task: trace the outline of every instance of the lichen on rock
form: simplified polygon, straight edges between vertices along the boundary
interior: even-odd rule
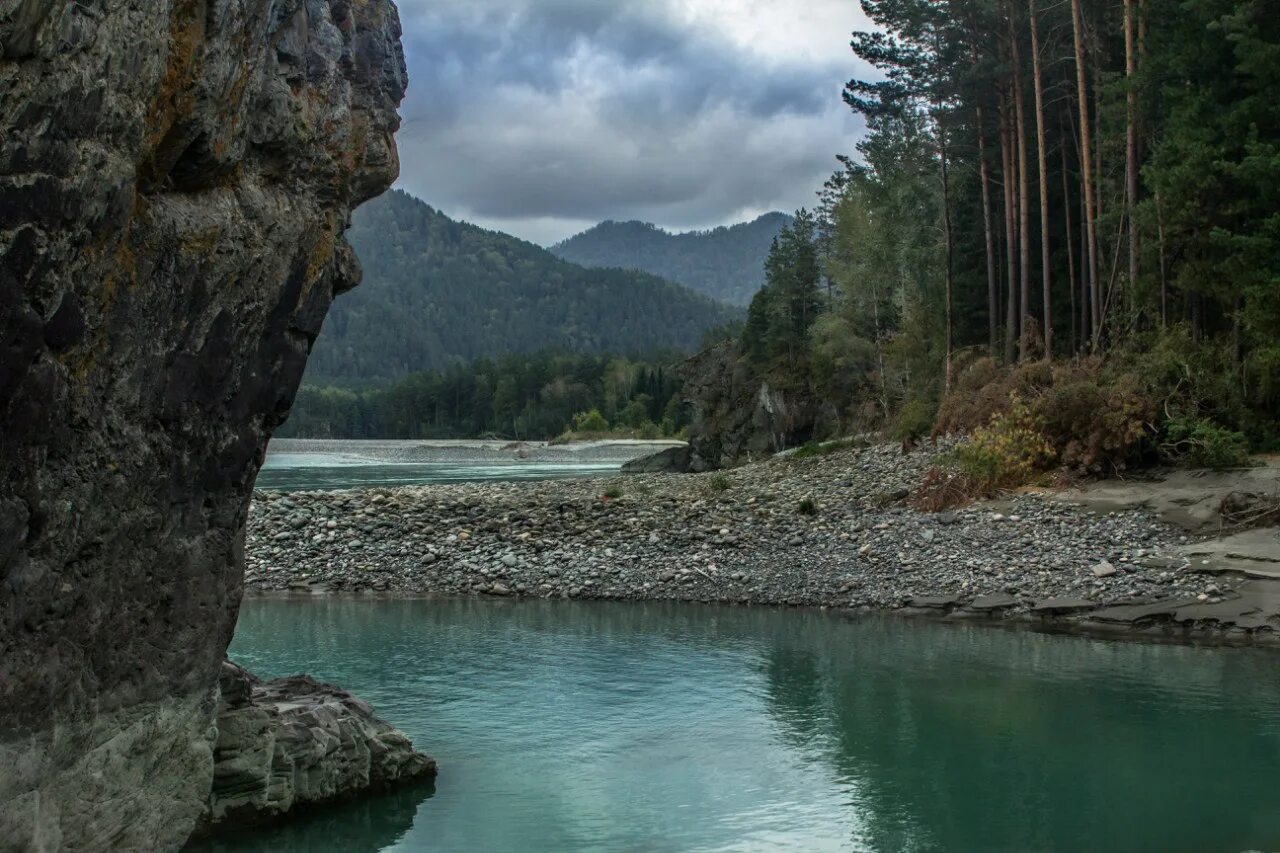
[[[390,0],[17,0],[0,5],[0,768],[0,849],[171,849],[182,843],[205,806],[213,771],[218,676],[242,594],[244,524],[252,486],[269,434],[287,415],[309,351],[333,296],[358,282],[359,266],[342,236],[352,206],[386,189],[399,171],[393,135],[406,82],[398,16]]]

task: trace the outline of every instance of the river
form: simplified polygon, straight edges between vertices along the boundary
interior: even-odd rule
[[[625,462],[681,443],[672,441],[610,440],[564,444],[470,440],[413,441],[273,439],[256,483],[257,488],[288,491],[495,481],[537,480],[600,476],[617,473]]]
[[[811,611],[672,605],[465,599],[384,601],[333,598],[246,600],[230,655],[264,677],[306,671],[361,695],[441,763],[437,784],[320,810],[280,826],[203,845],[201,851],[773,851],[1232,851],[1280,848],[1280,800],[1274,789],[1280,758],[1280,659],[1273,652],[1091,640],[1023,631]]]

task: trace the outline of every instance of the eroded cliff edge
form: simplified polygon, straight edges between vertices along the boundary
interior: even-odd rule
[[[185,841],[207,798],[212,775],[219,672],[241,597],[244,525],[252,484],[267,438],[288,412],[310,348],[332,297],[358,281],[358,266],[342,235],[351,207],[388,187],[399,170],[393,135],[406,78],[396,9],[387,0],[13,0],[0,5],[0,768],[0,849],[167,849]]]

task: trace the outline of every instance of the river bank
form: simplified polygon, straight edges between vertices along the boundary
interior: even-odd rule
[[[890,610],[977,619],[1027,621],[1089,629],[1244,640],[1275,639],[1280,628],[1280,562],[1257,561],[1257,571],[1242,570],[1238,561],[1204,558],[1203,534],[1167,522],[1137,482],[1124,502],[1110,492],[1105,503],[1092,501],[1088,492],[1023,494],[946,513],[924,515],[903,503],[935,458],[932,449],[903,455],[897,447],[871,447],[806,459],[775,459],[725,472],[697,475],[634,475],[566,481],[462,484],[299,493],[256,492],[248,528],[246,586],[250,591],[343,592],[689,601]]]

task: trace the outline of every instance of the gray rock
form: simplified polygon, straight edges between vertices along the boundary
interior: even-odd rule
[[[1105,561],[1092,566],[1093,575],[1098,578],[1105,578],[1117,574],[1117,569],[1112,563]]]
[[[1098,607],[1097,603],[1084,599],[1065,596],[1055,596],[1036,602],[1031,608],[1031,612],[1036,614],[1067,613],[1091,610]]]
[[[691,451],[688,445],[683,445],[664,449],[655,453],[624,463],[621,469],[623,473],[661,473],[665,472],[682,473],[689,471],[691,462]]]
[[[200,836],[270,821],[298,805],[313,805],[344,798],[360,792],[381,790],[398,781],[436,775],[436,762],[415,750],[406,736],[375,716],[370,706],[348,692],[303,675],[263,682],[238,666],[226,660],[221,675],[213,781],[196,833]]]
[[[5,586],[0,620],[0,847],[159,850],[180,848],[204,806],[213,777],[213,738],[220,662],[233,630],[244,568],[240,545],[254,478],[267,438],[287,413],[331,298],[358,283],[359,267],[342,235],[352,206],[385,190],[398,171],[392,138],[406,81],[396,11],[389,1],[67,3],[62,0],[23,0],[0,11],[0,286],[0,560]]]

